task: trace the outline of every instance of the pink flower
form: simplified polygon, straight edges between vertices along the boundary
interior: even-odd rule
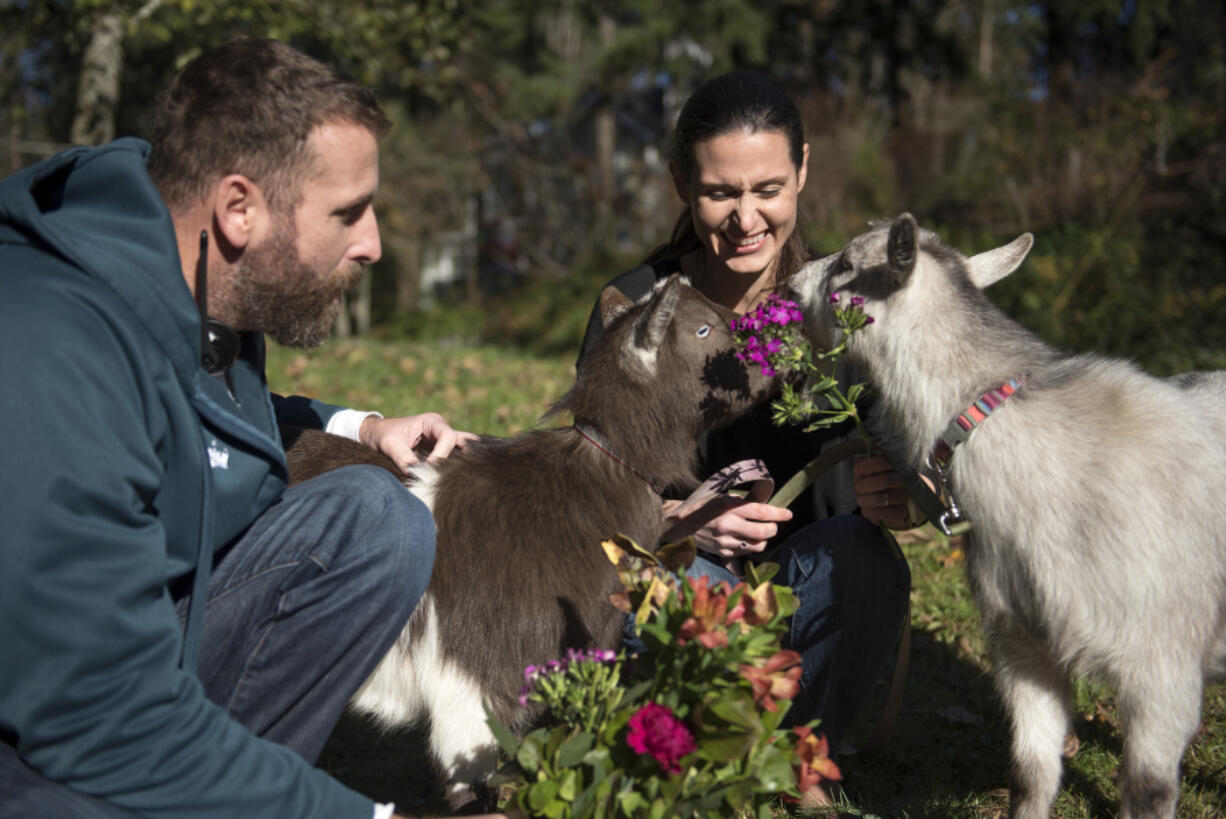
[[[665,706],[649,703],[638,710],[630,719],[627,742],[637,754],[651,754],[667,773],[681,773],[679,761],[697,748],[693,736],[683,723]]]

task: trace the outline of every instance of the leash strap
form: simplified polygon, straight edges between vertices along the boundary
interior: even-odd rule
[[[598,431],[591,427],[584,424],[576,423],[572,426],[582,437],[617,463],[648,484],[657,495],[662,495],[665,488],[660,486],[653,480],[639,471],[630,464],[618,456],[608,447],[608,443]]]
[[[738,486],[749,484],[745,496],[746,500],[763,503],[768,501],[773,491],[774,481],[764,463],[759,459],[747,459],[731,464],[711,475],[679,505],[666,515],[666,518],[680,517],[718,495],[728,494],[731,490]]]

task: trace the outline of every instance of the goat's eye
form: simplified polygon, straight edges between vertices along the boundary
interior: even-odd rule
[[[702,324],[696,331],[697,337],[702,338],[706,338],[710,333],[711,329],[708,324]]]

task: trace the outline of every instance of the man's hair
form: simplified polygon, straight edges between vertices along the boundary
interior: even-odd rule
[[[291,207],[300,194],[302,177],[314,159],[306,146],[312,130],[324,124],[343,123],[362,126],[378,137],[391,126],[372,92],[342,74],[280,42],[268,39],[238,38],[201,53],[180,72],[158,104],[148,171],[171,210],[205,199],[209,187],[228,174],[241,173],[260,186],[272,207]]]

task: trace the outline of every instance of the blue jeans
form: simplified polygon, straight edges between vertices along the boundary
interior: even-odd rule
[[[255,734],[288,746],[313,764],[348,701],[397,638],[428,584],[434,556],[434,523],[427,509],[388,473],[375,467],[355,466],[330,472],[291,488],[222,554],[212,573],[201,638],[197,672],[207,696]],[[22,762],[10,742],[0,740],[0,817],[99,817],[132,819],[133,814],[46,779]],[[177,599],[181,625],[186,616],[188,597]]]
[[[792,534],[786,541],[757,559],[780,564],[780,572],[771,582],[791,587],[800,602],[783,645],[800,653],[803,659],[801,690],[788,713],[787,724],[802,724],[816,717],[822,720],[818,731],[827,735],[832,755],[837,754],[840,742],[855,720],[894,649],[909,598],[910,570],[897,546],[876,526],[857,514],[818,521]],[[738,579],[728,570],[700,557],[688,573],[736,583]]]

